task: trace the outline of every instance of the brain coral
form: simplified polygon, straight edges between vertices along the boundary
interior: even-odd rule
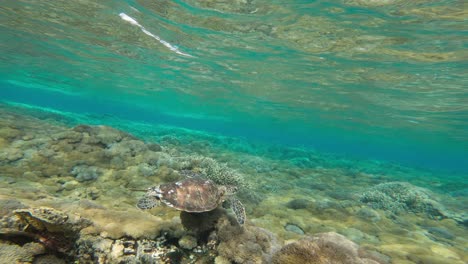
[[[339,234],[332,232],[322,233],[310,237],[306,237],[295,242],[286,245],[276,252],[273,258],[273,264],[294,264],[298,263],[307,264],[373,264],[385,263],[378,260],[371,259],[361,256],[365,252],[360,249],[358,245]]]

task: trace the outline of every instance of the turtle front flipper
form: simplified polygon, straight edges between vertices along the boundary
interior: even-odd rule
[[[236,217],[237,221],[240,225],[243,225],[245,223],[246,217],[244,205],[237,199],[235,198],[230,198],[230,201],[231,207]]]
[[[150,209],[159,205],[159,199],[156,198],[158,197],[153,196],[149,196],[145,195],[144,197],[140,199],[137,203],[137,207],[140,209],[145,210]]]

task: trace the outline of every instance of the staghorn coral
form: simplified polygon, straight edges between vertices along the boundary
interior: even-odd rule
[[[215,183],[223,185],[232,185],[240,187],[244,189],[250,188],[250,185],[246,181],[242,174],[233,169],[229,168],[226,163],[220,163],[213,159],[208,157],[201,156],[195,155],[184,157],[181,161],[185,166],[183,169],[195,170],[201,173],[205,177],[214,181]]]
[[[152,160],[147,162],[150,164],[155,165],[159,168],[163,168],[165,167],[180,171],[187,175],[198,175],[211,180],[220,185],[232,185],[240,187],[242,189],[249,189],[250,187],[249,183],[245,180],[244,176],[235,170],[229,167],[224,163],[220,163],[211,158],[199,155],[192,155],[179,157],[175,157],[167,153],[159,152],[152,155]]]
[[[213,159],[209,158],[204,158],[200,165],[202,170],[206,176],[208,178],[219,184],[226,185],[233,185],[241,187],[248,187],[247,183],[241,174],[234,170],[228,167],[227,164],[219,163]]]

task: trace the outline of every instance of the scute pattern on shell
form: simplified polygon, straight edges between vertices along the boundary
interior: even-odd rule
[[[176,209],[188,212],[204,212],[213,210],[221,203],[224,196],[224,190],[216,185],[213,181],[199,178],[190,178],[182,181],[164,184],[160,185],[161,197],[161,201],[167,205]]]

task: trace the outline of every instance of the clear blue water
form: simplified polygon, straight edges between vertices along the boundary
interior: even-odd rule
[[[268,143],[303,147],[350,157],[391,161],[411,166],[456,173],[468,173],[468,101],[466,47],[466,15],[463,11],[463,1],[331,1],[88,1],[4,1],[0,8],[0,100],[50,108],[66,112],[116,116],[123,119],[176,126]]]

